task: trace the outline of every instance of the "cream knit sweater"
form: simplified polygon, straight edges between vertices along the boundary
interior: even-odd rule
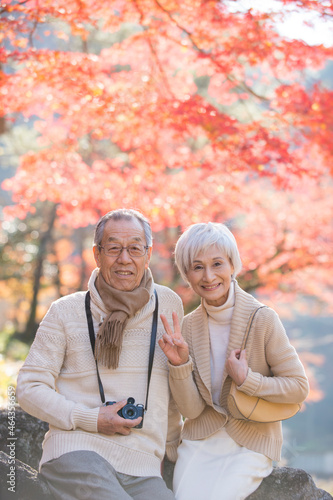
[[[157,342],[149,391],[148,410],[145,415],[142,429],[133,429],[129,436],[120,435],[108,436],[97,432],[97,421],[101,401],[98,386],[95,361],[90,343],[84,304],[85,292],[77,292],[54,302],[41,323],[32,346],[18,377],[17,394],[19,403],[24,410],[36,417],[49,423],[50,428],[45,437],[40,465],[65,453],[77,450],[91,450],[101,455],[119,472],[135,476],[160,476],[160,465],[165,453],[166,441],[168,458],[175,461],[181,426],[181,419],[170,394],[168,379],[168,367],[166,359]],[[131,397],[135,397],[135,404],[145,404],[149,350],[153,311],[155,307],[154,285],[159,299],[159,314],[164,314],[172,322],[172,311],[176,311],[182,320],[183,310],[180,298],[167,287],[152,284],[150,301],[128,321],[124,334],[123,345],[118,369],[114,370],[99,365],[99,370],[107,401],[118,401]],[[107,312],[94,284],[97,270],[92,273],[88,287],[91,294],[91,305],[95,334],[98,330],[98,325]],[[159,318],[157,340],[163,335],[164,330]]]
[[[170,384],[173,396],[180,411],[186,418],[182,434],[183,439],[195,440],[206,438],[225,425],[229,434],[238,444],[265,455],[274,460],[280,460],[282,441],[282,433],[281,422],[273,423],[259,423],[236,420],[228,412],[226,400],[230,389],[231,379],[224,368],[221,386],[220,405],[213,404],[212,395],[210,359],[210,348],[207,313],[201,304],[197,309],[184,318],[182,333],[188,343],[191,357],[188,363],[177,367],[170,364]],[[249,367],[247,378],[238,389],[249,395],[255,395],[273,402],[300,403],[307,397],[309,386],[304,370],[295,350],[291,345],[277,314],[271,308],[263,308],[256,314],[246,348]],[[235,304],[227,352],[227,359],[233,349],[240,348],[251,312],[261,304],[249,294],[245,292],[235,282]]]

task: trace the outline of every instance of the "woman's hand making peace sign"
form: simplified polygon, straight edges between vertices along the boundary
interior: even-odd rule
[[[163,336],[158,342],[160,347],[172,365],[179,366],[186,363],[189,358],[189,353],[188,344],[184,340],[181,334],[181,330],[177,314],[173,311],[172,316],[173,321],[174,333],[165,316],[163,315],[160,316],[164,327],[166,332]]]

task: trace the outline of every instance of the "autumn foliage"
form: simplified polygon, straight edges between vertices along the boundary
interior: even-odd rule
[[[260,12],[253,8],[243,9],[240,1],[186,0],[23,0],[3,2],[1,9],[2,63],[1,112],[9,128],[24,118],[38,133],[38,143],[22,156],[15,176],[4,181],[3,188],[12,192],[13,205],[6,207],[5,215],[22,218],[34,211],[36,202],[47,201],[56,204],[59,223],[74,227],[86,226],[111,209],[125,206],[139,208],[152,220],[155,232],[174,227],[183,228],[193,222],[215,220],[231,223],[239,243],[244,263],[243,284],[248,289],[287,295],[298,291],[318,298],[326,304],[333,298],[328,270],[332,269],[332,236],[333,92],[314,77],[333,56],[333,46],[313,45],[280,36],[276,24],[282,22],[287,8],[314,13],[323,19],[332,19],[333,2],[280,0],[276,11]]]

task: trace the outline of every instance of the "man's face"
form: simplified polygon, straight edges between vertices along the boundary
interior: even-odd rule
[[[93,249],[96,263],[99,268],[105,281],[111,286],[119,290],[130,291],[138,287],[142,279],[145,269],[148,268],[152,250],[151,246],[144,255],[140,257],[131,257],[125,248],[118,257],[107,256],[100,247],[95,246]],[[129,245],[138,244],[146,246],[146,242],[143,228],[141,224],[136,218],[128,220],[122,219],[117,221],[111,220],[107,221],[105,225],[101,246],[111,243],[117,243],[127,248]]]

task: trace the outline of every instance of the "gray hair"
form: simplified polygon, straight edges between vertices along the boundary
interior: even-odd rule
[[[109,212],[100,218],[95,228],[94,239],[94,245],[98,246],[101,244],[104,232],[105,224],[110,220],[118,221],[119,220],[126,220],[137,219],[143,227],[146,243],[147,246],[151,247],[153,239],[151,227],[148,219],[139,212],[135,210],[131,209],[117,209]]]
[[[216,223],[210,222],[208,223],[199,223],[189,226],[180,237],[176,245],[175,252],[175,258],[176,264],[184,281],[188,282],[187,278],[187,274],[192,263],[198,254],[206,251],[210,246],[215,245],[229,258],[234,269],[232,278],[235,278],[242,268],[242,264],[235,238],[227,226],[221,223]]]

